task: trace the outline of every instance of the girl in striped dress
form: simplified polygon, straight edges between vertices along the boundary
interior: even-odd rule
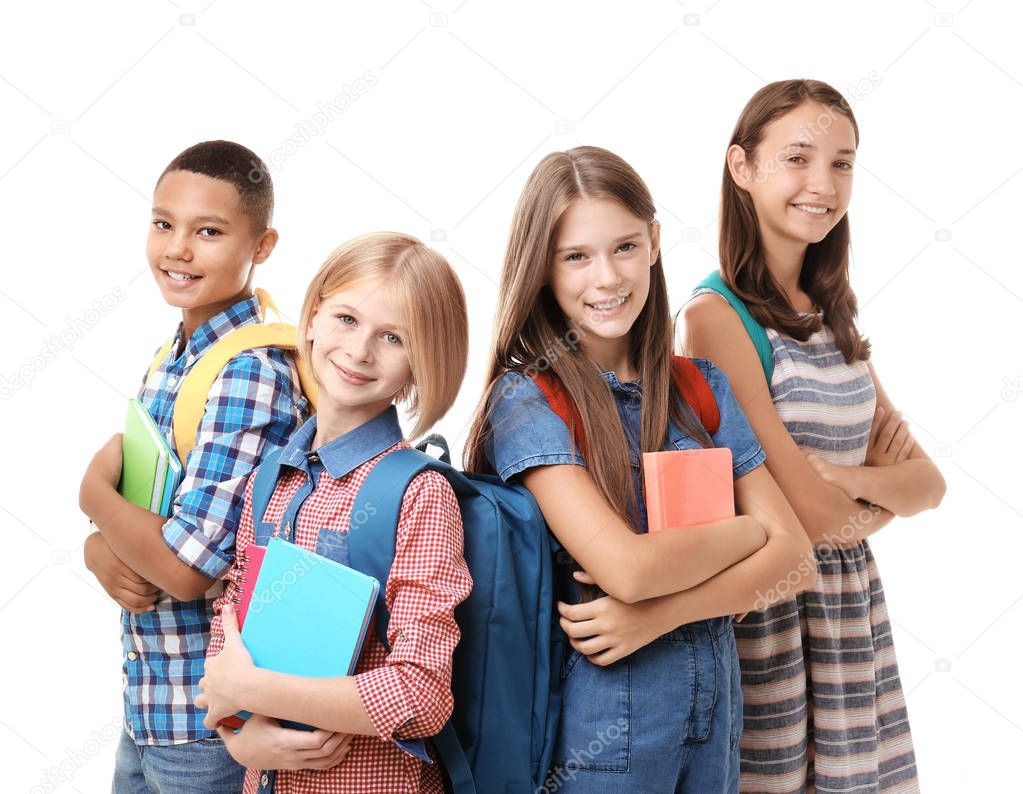
[[[815,588],[750,614],[736,625],[744,692],[744,731],[741,741],[741,790],[752,792],[918,792],[914,752],[882,585],[867,539],[893,519],[938,506],[945,489],[942,475],[911,436],[869,361],[870,346],[856,328],[857,303],[848,276],[849,223],[847,213],[859,134],[851,109],[836,90],[818,81],[791,80],[770,84],[756,93],[742,112],[730,142],[723,178],[718,294],[697,294],[684,309],[683,346],[687,354],[709,358],[725,371],[767,454],[767,464],[813,541],[818,577]],[[770,596],[784,595],[784,579]]]

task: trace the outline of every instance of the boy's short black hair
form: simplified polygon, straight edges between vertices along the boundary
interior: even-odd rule
[[[223,140],[200,142],[184,150],[173,159],[164,170],[157,183],[168,173],[183,170],[226,181],[232,184],[238,192],[242,211],[249,216],[255,229],[261,231],[271,227],[274,201],[272,180],[267,166],[255,153],[240,144]]]

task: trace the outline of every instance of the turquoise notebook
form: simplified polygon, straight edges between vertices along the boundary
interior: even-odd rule
[[[333,677],[350,675],[354,672],[372,616],[379,585],[376,579],[278,538],[270,538],[245,616],[241,636],[256,665],[261,668],[306,677]],[[312,730],[309,726],[282,720],[281,724],[287,727]]]

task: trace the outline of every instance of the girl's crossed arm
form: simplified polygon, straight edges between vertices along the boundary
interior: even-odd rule
[[[574,648],[598,665],[607,665],[637,650],[673,628],[695,621],[761,609],[812,587],[816,580],[817,567],[811,545],[797,518],[775,482],[763,465],[735,481],[736,509],[756,520],[767,532],[767,543],[757,551],[691,589],[633,604],[627,604],[610,596],[575,605],[560,603],[561,623]],[[686,534],[691,528],[679,528],[669,534]],[[688,561],[684,559],[675,565],[688,566]]]
[[[743,515],[717,522],[687,528],[683,531],[664,531],[653,534],[636,534],[608,505],[585,468],[571,463],[530,468],[522,476],[522,482],[536,499],[551,530],[566,549],[602,590],[624,602],[630,603],[694,587],[762,548],[768,539],[767,533],[754,517]]]
[[[834,465],[815,456],[809,456],[808,461],[823,480],[842,489],[850,499],[862,500],[879,506],[898,516],[911,516],[924,510],[937,507],[943,498],[946,487],[944,479],[937,467],[920,446],[914,442],[878,378],[872,363],[867,362],[876,389],[878,410],[871,434],[871,448],[868,452],[868,465],[846,467]],[[882,465],[871,464],[871,452],[878,450]],[[885,444],[885,449],[876,449]]]
[[[735,395],[767,455],[767,464],[771,474],[790,502],[812,543],[839,546],[852,543],[875,533],[892,520],[893,514],[885,509],[866,511],[864,505],[849,497],[842,489],[823,480],[794,441],[776,411],[758,356],[737,314],[724,300],[712,295],[703,295],[692,299],[684,310],[685,330],[683,345],[686,354],[708,358],[725,371]]]

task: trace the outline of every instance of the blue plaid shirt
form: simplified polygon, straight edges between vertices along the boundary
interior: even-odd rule
[[[246,480],[266,451],[285,444],[308,412],[290,354],[279,349],[263,348],[240,353],[228,363],[210,390],[194,448],[183,463],[184,477],[163,530],[164,540],[183,562],[210,578],[221,579],[234,561],[235,533],[240,517]],[[126,730],[136,743],[150,745],[176,744],[216,736],[201,724],[205,712],[194,705],[203,671],[214,601],[224,588],[219,580],[202,598],[186,603],[163,594],[152,612],[144,614],[122,613],[123,668]],[[237,303],[199,326],[182,348],[182,326],[166,356],[138,395],[173,448],[173,407],[182,381],[202,354],[234,328],[261,321],[257,297]]]

